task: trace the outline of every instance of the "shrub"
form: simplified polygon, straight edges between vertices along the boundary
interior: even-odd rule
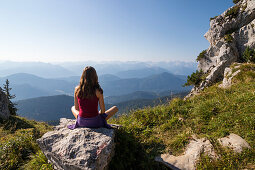
[[[235,18],[236,18],[239,12],[240,8],[240,6],[238,5],[236,6],[235,6],[230,9],[226,12],[225,17],[230,17],[230,19]]]
[[[33,141],[33,129],[29,129],[27,130],[23,130],[19,133],[15,135],[16,136],[10,138],[6,141],[1,141],[0,148],[0,164],[2,168],[7,169],[13,169],[18,168],[19,164],[23,162],[24,160],[28,159],[29,155],[35,151],[37,146],[35,144]]]
[[[205,54],[206,54],[206,50],[203,50],[197,57],[196,61],[202,60],[201,59],[206,57]]]
[[[255,62],[255,50],[250,48],[251,47],[247,47],[243,53],[242,56],[242,60],[245,62]]]
[[[211,16],[210,21],[215,19],[219,16],[214,16],[216,17],[212,17]]]
[[[228,43],[232,42],[233,40],[233,38],[231,34],[227,34],[224,36],[224,40]]]
[[[183,85],[185,86],[189,86],[193,85],[195,86],[199,86],[199,85],[203,80],[204,79],[203,76],[204,74],[202,70],[198,71],[198,70],[194,73],[192,73],[189,77],[188,75],[187,82]]]
[[[233,3],[236,4],[241,1],[239,0],[233,0]]]

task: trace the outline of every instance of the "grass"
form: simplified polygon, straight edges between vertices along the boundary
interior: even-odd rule
[[[11,116],[8,121],[1,120],[0,123],[0,165],[1,169],[36,169],[45,165],[37,161],[37,167],[31,165],[31,159],[33,162],[35,155],[36,155],[45,160],[47,158],[42,154],[35,154],[38,152],[40,153],[40,149],[36,142],[36,139],[41,137],[47,131],[51,130],[51,127],[47,124],[34,121],[27,120],[27,119],[16,116]],[[23,168],[30,164],[29,168]],[[48,168],[52,165],[46,164]]]
[[[162,153],[170,152],[175,155],[179,155],[183,153],[185,146],[188,144],[192,134],[210,139],[214,146],[217,146],[217,139],[226,136],[232,132],[244,138],[251,146],[251,150],[245,150],[242,154],[237,154],[225,148],[215,147],[219,154],[220,158],[216,160],[212,160],[205,155],[201,155],[201,159],[197,165],[197,169],[212,168],[225,169],[230,169],[234,167],[240,169],[255,165],[254,155],[255,153],[255,92],[255,75],[250,73],[255,69],[255,65],[251,64],[245,64],[241,66],[241,74],[233,79],[234,83],[229,89],[224,89],[218,88],[217,84],[206,89],[199,95],[185,101],[177,98],[172,100],[169,104],[161,105],[154,107],[150,107],[132,112],[130,114],[114,119],[111,123],[121,124],[124,126],[117,132],[117,144],[116,148],[117,152],[111,163],[110,168],[117,169],[120,163],[124,164],[121,169],[162,169],[164,168],[153,161],[156,156]]]

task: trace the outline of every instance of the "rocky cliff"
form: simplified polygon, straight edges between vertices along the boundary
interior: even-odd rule
[[[8,107],[8,100],[6,96],[0,87],[0,118],[4,119],[8,119],[10,115]]]
[[[233,62],[242,61],[241,57],[243,53],[247,47],[254,48],[255,46],[255,0],[241,0],[235,5],[218,16],[211,18],[209,31],[205,34],[205,38],[209,41],[210,45],[208,49],[202,52],[197,59],[199,61],[198,70],[203,72],[205,77],[199,85],[192,90],[191,95],[218,81],[221,81],[223,78],[225,68],[230,66]]]

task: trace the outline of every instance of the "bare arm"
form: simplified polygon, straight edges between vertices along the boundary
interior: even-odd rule
[[[76,110],[79,111],[79,107],[77,97],[74,91],[74,105]],[[77,88],[77,87],[76,86],[76,88]],[[75,90],[76,92],[76,89]]]
[[[105,107],[103,94],[98,90],[96,90],[96,96],[98,97],[99,101],[100,109],[101,109],[99,113],[102,114],[100,113],[105,113]]]

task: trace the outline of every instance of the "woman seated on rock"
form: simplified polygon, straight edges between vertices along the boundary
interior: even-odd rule
[[[107,124],[107,120],[115,114],[118,110],[119,109],[115,106],[106,111],[105,110],[105,106],[104,102],[103,91],[99,84],[98,79],[98,77],[96,71],[93,67],[89,66],[87,66],[83,71],[82,75],[80,79],[80,85],[75,88],[74,95],[74,106],[72,106],[71,110],[76,119],[76,124],[67,126],[69,129],[73,129],[79,127],[97,128],[101,127],[105,127],[109,128],[111,127]],[[100,106],[101,111],[98,111],[98,102]]]

